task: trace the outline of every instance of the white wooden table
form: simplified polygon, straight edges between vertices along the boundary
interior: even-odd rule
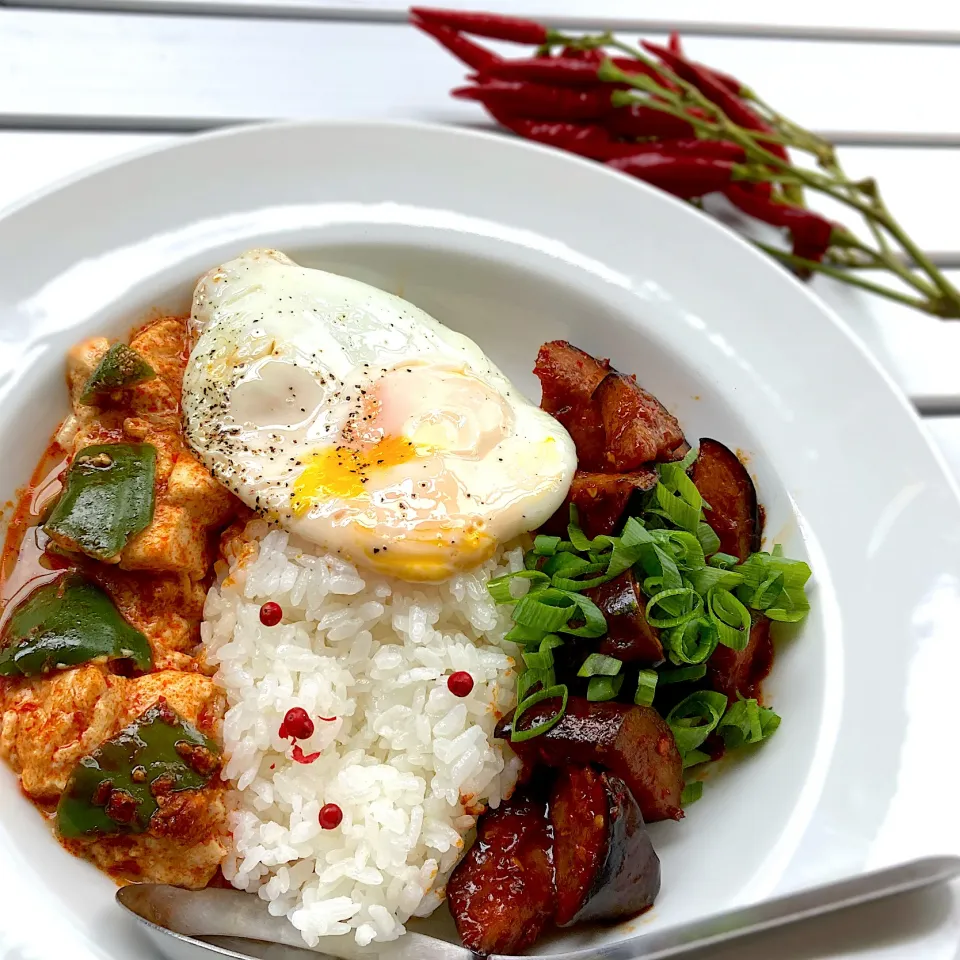
[[[479,108],[446,97],[465,72],[448,54],[406,26],[403,0],[0,0],[0,209],[87,167],[214,126],[267,118],[348,117],[407,118],[476,125],[484,122]],[[679,27],[693,57],[736,73],[794,119],[833,138],[850,173],[876,175],[896,216],[960,283],[960,108],[960,5],[950,0],[807,0],[792,5],[759,0],[674,0],[669,4],[643,4],[635,0],[438,0],[438,5],[488,9],[534,16],[553,25],[588,29],[605,27],[657,37]],[[697,960],[841,960],[960,960],[960,888],[958,884],[855,910],[824,921],[697,956]],[[917,406],[952,470],[960,477],[960,322],[943,324],[823,279],[813,285],[863,339]],[[931,771],[931,801],[950,806],[955,798],[936,797],[936,771]]]

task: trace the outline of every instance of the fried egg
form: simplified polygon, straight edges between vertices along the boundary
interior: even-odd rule
[[[574,443],[561,425],[522,396],[473,341],[453,331],[405,300],[353,279],[300,266],[276,250],[253,250],[208,272],[196,286],[190,323],[192,348],[184,380],[184,423],[187,442],[212,473],[253,509],[293,533],[360,564],[409,581],[437,582],[489,559],[498,544],[542,525],[563,503],[576,466]]]

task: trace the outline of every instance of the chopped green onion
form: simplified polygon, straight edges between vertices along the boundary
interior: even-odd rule
[[[659,508],[658,513],[683,530],[689,530],[695,532],[700,522],[700,510],[688,503],[681,497],[677,496],[669,491],[664,484],[658,483],[654,489],[654,497]]]
[[[616,676],[594,676],[590,678],[588,685],[587,700],[593,702],[605,701],[613,699],[619,695],[624,679],[623,675]]]
[[[586,659],[578,672],[578,677],[613,676],[619,674],[623,664],[619,659],[597,653],[591,653]]]
[[[717,728],[728,748],[733,749],[742,745],[757,743],[773,734],[780,724],[780,717],[772,709],[761,707],[756,699],[742,699],[730,705]]]
[[[697,448],[691,448],[680,461],[676,461],[676,466],[686,471],[688,469],[696,462],[699,452]]]
[[[777,600],[763,612],[769,618],[776,621],[793,623],[801,621],[809,611],[810,607],[802,588],[783,589]]]
[[[664,486],[670,493],[679,495],[687,503],[697,510],[702,508],[704,501],[701,494],[687,473],[687,468],[680,463],[674,462],[658,464],[657,468],[660,480],[660,485]]]
[[[711,555],[708,562],[711,566],[723,569],[731,569],[735,567],[739,564],[739,560],[736,556],[720,552]]]
[[[659,628],[675,627],[699,616],[703,610],[703,599],[691,587],[679,587],[681,588],[663,590],[650,598],[647,605],[646,614],[646,619],[651,626]],[[655,617],[652,611],[666,601],[675,598],[683,598],[682,602],[685,608],[682,612],[664,617]],[[672,605],[675,610],[678,602],[674,601]]]
[[[516,571],[490,580],[487,584],[487,589],[494,601],[499,604],[513,602],[518,599],[512,592],[511,584],[516,580],[527,580],[533,583],[549,583],[550,577],[545,573],[535,570],[526,569],[521,571]]]
[[[786,558],[779,554],[759,552],[751,555],[737,570],[744,576],[744,586],[753,591],[773,573],[780,573],[783,577],[783,585],[785,589],[803,587],[811,575],[811,570],[805,562]]]
[[[607,570],[607,574],[611,579],[619,575],[637,563],[653,541],[650,534],[639,519],[632,517],[627,520],[619,538],[614,538],[613,548]]]
[[[653,542],[649,548],[644,550],[638,562],[645,575],[661,577],[664,589],[675,589],[683,586],[683,579],[672,556],[660,544]]]
[[[551,668],[546,670],[538,670],[528,669],[519,675],[517,683],[517,697],[518,703],[522,703],[527,697],[530,691],[538,685],[548,688],[555,684],[555,672]]]
[[[702,664],[697,664],[691,666],[660,670],[658,676],[658,682],[661,684],[669,684],[687,682],[693,682],[702,679],[706,674],[707,667]]]
[[[536,535],[533,546],[533,552],[540,556],[551,556],[555,554],[562,538],[556,536]]]
[[[738,587],[743,581],[742,576],[735,571],[712,566],[706,566],[689,574],[689,580],[694,589],[702,595],[706,595],[713,586],[721,586],[728,590]]]
[[[713,691],[697,691],[682,700],[671,709],[665,719],[673,732],[679,752],[683,756],[699,747],[720,722],[727,705],[727,696]]]
[[[523,652],[522,657],[527,668],[533,670],[544,670],[553,667],[553,656],[549,651],[542,653],[537,650],[532,652]]]
[[[556,589],[578,591],[588,589],[599,585],[610,579],[606,574],[590,579],[572,579],[576,577],[582,577],[606,571],[607,563],[603,562],[591,562],[574,554],[565,552],[556,554],[548,559],[541,569],[552,577],[552,584]]]
[[[708,762],[712,759],[710,755],[702,751],[696,749],[689,752],[684,756],[682,765],[683,769],[698,765],[702,763]]]
[[[540,629],[545,633],[562,632],[581,637],[596,638],[606,633],[606,621],[601,611],[590,599],[575,592],[548,587],[522,597],[513,610],[513,621],[526,627]],[[581,626],[570,626],[569,622],[576,614],[584,620]]]
[[[666,646],[669,658],[675,664],[684,664],[697,665],[705,663],[715,650],[718,644],[718,631],[710,620],[704,617],[699,617],[687,621],[669,632],[666,636]]]
[[[576,505],[571,503],[569,509],[568,538],[578,552],[589,552],[593,547],[593,541],[586,537],[579,525],[579,514]]]
[[[707,592],[707,609],[709,618],[717,629],[719,642],[736,651],[746,649],[752,624],[750,612],[730,591],[715,585]]]
[[[772,605],[783,591],[783,576],[780,572],[772,574],[763,581],[756,589],[748,602],[750,607],[757,610],[764,610]]]
[[[658,682],[660,678],[656,670],[650,669],[640,669],[638,676],[638,682],[636,692],[634,698],[634,703],[643,706],[649,706],[653,704]]]
[[[681,795],[680,803],[682,807],[688,806],[701,798],[703,791],[703,783],[700,781],[694,781],[685,785]]]
[[[717,534],[709,524],[701,520],[697,528],[696,534],[702,549],[705,556],[709,557],[717,552],[720,547],[720,540]]]
[[[560,684],[545,688],[531,695],[519,704],[514,715],[513,728],[511,735],[511,742],[523,742],[546,732],[558,723],[566,712],[569,693],[566,685]],[[527,730],[518,730],[517,725],[522,715],[529,709],[542,701],[561,697],[561,704],[559,710],[547,719]]]
[[[560,552],[549,557],[545,560],[540,568],[545,574],[552,578],[555,574],[564,574],[575,575],[584,568],[590,565],[590,561],[574,553]]]
[[[547,633],[556,631],[565,625],[574,613],[573,604],[554,602],[558,599],[555,595],[558,591],[549,588],[534,595],[529,594],[518,601],[513,612],[514,622],[525,626],[541,629]]]
[[[589,598],[573,592],[565,592],[564,595],[575,605],[584,621],[583,625],[578,627],[563,626],[559,631],[583,638],[596,638],[604,635],[607,630],[606,621],[602,612]]]
[[[563,645],[563,640],[555,634],[549,634],[541,641],[538,651],[521,654],[528,669],[545,670],[552,668],[554,663],[552,649]]]
[[[515,623],[505,636],[505,640],[523,645],[532,644],[539,644],[547,632],[541,629],[529,627]]]
[[[669,550],[678,566],[687,571],[695,571],[705,567],[705,560],[703,551],[698,539],[694,535],[684,531],[665,530],[657,532],[654,537],[664,549]]]

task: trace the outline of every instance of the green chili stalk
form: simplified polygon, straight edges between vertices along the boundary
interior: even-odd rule
[[[748,162],[738,167],[735,178],[772,184],[776,200],[802,205],[804,189],[827,196],[859,214],[870,235],[871,243],[839,226],[834,232],[833,241],[822,262],[808,260],[760,242],[756,246],[802,274],[819,273],[942,319],[960,319],[960,292],[907,233],[887,208],[874,179],[853,180],[843,171],[832,144],[778,113],[748,88],[741,93],[773,132],[752,131],[735,123],[697,88],[636,48],[607,34],[574,37],[551,31],[550,45],[584,50],[610,48],[651,66],[678,89],[672,91],[646,75],[628,74],[607,61],[599,69],[600,80],[634,88],[613,92],[614,105],[642,104],[688,121],[700,138],[725,139],[742,147]],[[856,270],[887,271],[913,290],[911,294],[857,275]],[[772,143],[813,158],[816,168],[801,166],[777,156],[767,148]]]

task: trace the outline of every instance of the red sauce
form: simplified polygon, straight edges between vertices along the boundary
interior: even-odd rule
[[[18,493],[16,506],[5,535],[0,565],[0,632],[9,613],[31,591],[59,575],[70,563],[64,558],[45,552],[49,539],[39,525],[46,510],[62,489],[61,478],[66,466],[66,452],[53,440],[34,472],[27,486]]]

